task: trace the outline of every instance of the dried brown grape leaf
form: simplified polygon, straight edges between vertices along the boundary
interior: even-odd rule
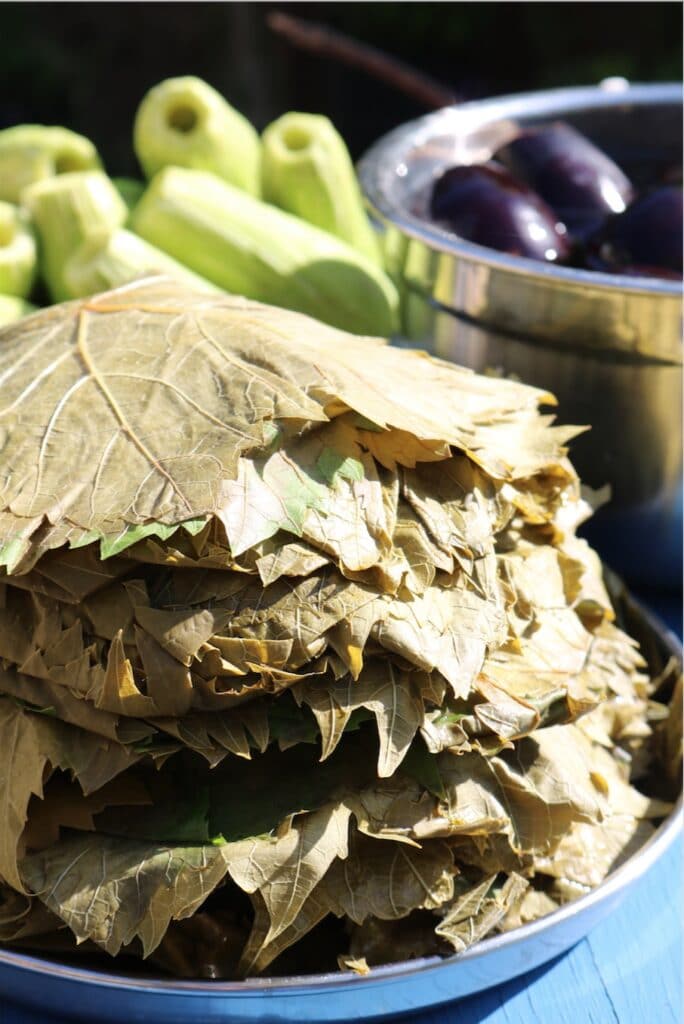
[[[384,619],[390,601],[389,594],[374,595],[368,602],[358,605],[346,616],[342,618],[330,629],[326,632],[326,641],[342,661],[353,679],[358,679],[364,664],[364,653],[367,653],[369,639],[373,626]]]
[[[263,553],[256,559],[256,566],[264,588],[273,583],[282,576],[307,576],[324,567],[329,560],[325,555],[304,542],[291,541],[274,546],[274,550],[268,550],[265,544]]]
[[[513,905],[499,926],[499,931],[509,931],[554,912],[559,906],[558,902],[542,890],[538,890],[528,887],[524,893],[521,901]]]
[[[403,918],[416,908],[435,909],[450,901],[453,896],[453,877],[456,872],[451,851],[446,843],[437,841],[426,843],[422,849],[402,843],[383,842],[357,835],[352,842],[349,857],[333,863],[319,887],[318,896],[328,902],[331,911],[340,917],[344,916],[357,924],[362,924],[369,916],[386,920]]]
[[[399,465],[414,469],[418,463],[437,461],[449,458],[450,454],[449,444],[443,443],[439,445],[427,443],[406,430],[381,431],[376,429],[363,429],[363,419],[355,418],[359,429],[359,440],[377,462],[394,473]]]
[[[683,679],[680,666],[671,664],[667,667],[674,672],[675,678],[674,689],[667,717],[658,729],[658,735],[661,745],[659,752],[659,760],[663,765],[668,782],[678,789],[682,766],[682,711],[684,700],[684,692]]]
[[[574,469],[565,456],[567,443],[589,428],[573,426],[552,426],[553,416],[538,416],[532,407],[528,408],[507,419],[503,417],[478,425],[478,439],[487,453],[492,453],[491,463],[478,457],[477,461],[491,476],[501,479],[517,479],[530,477],[542,472],[556,477],[561,483],[574,484],[577,479]]]
[[[495,878],[489,877],[458,895],[442,920],[435,929],[436,934],[448,942],[456,952],[461,952],[483,938],[498,926],[522,898],[529,884],[526,879],[515,873],[508,876],[500,890],[493,886]]]
[[[396,843],[384,843],[359,837],[352,844],[348,859],[336,859],[300,907],[294,920],[285,928],[269,938],[273,931],[267,906],[260,892],[254,896],[255,919],[250,937],[241,959],[240,974],[260,972],[285,949],[294,944],[330,912],[359,923],[366,921],[370,916],[388,919],[404,917],[416,907],[439,907],[453,896],[453,858],[446,843],[433,843],[424,851]]]
[[[142,629],[135,626],[135,642],[142,664],[148,697],[153,703],[155,710],[152,714],[179,716],[186,714],[192,706],[193,692],[193,684],[189,669],[170,654],[168,650]]]
[[[71,549],[64,547],[48,552],[30,573],[10,578],[13,586],[20,586],[33,592],[46,592],[46,588],[51,585],[54,592],[47,595],[76,604],[105,587],[134,568],[135,562],[127,557],[113,557],[104,561],[100,558],[98,546],[92,544],[82,548]]]
[[[456,697],[467,697],[484,661],[487,648],[498,646],[506,637],[506,628],[502,596],[495,590],[485,597],[471,589],[463,576],[451,586],[433,586],[405,601],[392,601],[387,607],[383,617],[372,629],[371,636],[384,648],[426,671],[438,670],[449,682]]]
[[[229,662],[236,670],[236,674],[246,674],[250,671],[254,671],[255,666],[269,667],[273,669],[285,669],[290,659],[293,643],[290,638],[278,640],[261,639],[242,637],[225,637],[214,635],[211,639],[212,644],[220,651],[222,658]]]
[[[547,701],[568,693],[570,686],[577,700],[586,699],[585,711],[605,695],[605,684],[600,675],[591,671],[583,675],[596,647],[596,637],[586,629],[574,611],[566,606],[535,610],[529,626],[513,645],[490,650],[482,668],[485,677],[513,697],[543,707]],[[618,673],[617,667],[611,662],[611,671]]]
[[[593,742],[611,750],[616,743],[629,747],[632,740],[644,740],[653,735],[653,730],[649,720],[649,704],[647,700],[637,697],[613,697],[604,701],[580,719],[578,725],[582,732]]]
[[[292,923],[272,938],[268,939],[271,922],[265,901],[259,892],[252,893],[251,898],[254,909],[254,918],[251,931],[242,953],[237,970],[239,976],[249,976],[264,971],[279,954],[294,945],[317,925],[330,912],[327,902],[319,897],[318,888],[315,888],[300,908]]]
[[[437,754],[444,750],[449,750],[453,752],[470,752],[472,748],[468,736],[463,725],[465,714],[453,711],[448,708],[443,709],[440,707],[425,714],[420,728],[422,737],[428,750],[432,754]]]
[[[217,616],[208,609],[190,609],[170,610],[135,606],[135,619],[143,630],[156,640],[159,645],[183,665],[190,666],[201,646],[220,630],[222,619],[227,620],[228,616]]]
[[[143,581],[128,581],[108,586],[87,598],[80,606],[80,610],[89,631],[96,637],[112,641],[120,629],[124,642],[128,644],[134,643],[133,623],[135,618],[135,610],[142,602],[145,585]]]
[[[439,768],[448,797],[438,813],[414,824],[412,834],[418,839],[456,835],[483,836],[498,833],[506,834],[514,852],[542,852],[553,849],[574,821],[598,821],[603,817],[606,807],[604,799],[592,779],[592,766],[588,742],[572,725],[540,730],[515,744],[514,749],[493,757],[484,757],[478,753],[454,755],[446,753],[439,755]]]
[[[277,438],[295,434],[303,427],[353,409],[377,428],[404,430],[424,443],[428,453],[442,453],[447,442],[470,452],[490,471],[508,476],[528,475],[549,465],[560,473],[567,428],[549,428],[536,409],[544,394],[516,383],[480,377],[446,363],[336,331],[304,317],[230,297],[209,298],[163,278],[150,278],[99,296],[55,307],[4,330],[0,368],[5,436],[1,466],[2,562],[13,566],[26,554],[31,535],[46,518],[58,532],[41,540],[41,550],[105,535],[115,541],[107,550],[144,539],[128,527],[195,520],[227,510],[226,482],[236,479],[240,457],[265,452]],[[69,474],[63,473],[62,443],[70,438]],[[503,461],[498,451],[504,443],[509,458]]]
[[[564,836],[555,852],[550,857],[535,857],[534,870],[542,874],[592,887],[599,885],[609,872],[613,871],[642,847],[656,830],[650,823],[625,814],[618,813],[599,823],[575,823],[568,834]]]
[[[583,676],[595,688],[616,696],[628,699],[648,696],[650,692],[649,678],[644,672],[645,662],[639,650],[637,642],[609,621],[604,621],[594,631],[590,650],[578,681],[582,681]]]
[[[630,771],[629,765],[619,761],[601,746],[589,742],[579,727],[576,731],[584,744],[585,756],[590,766],[590,775],[594,785],[605,799],[606,812],[610,814],[627,814],[639,818],[661,818],[666,816],[672,811],[672,803],[647,796],[629,784]]]
[[[479,424],[523,416],[541,401],[554,401],[548,394],[511,382],[474,375],[454,365],[430,358],[423,352],[408,352],[386,346],[375,339],[361,338],[323,326],[313,320],[266,306],[232,299],[245,347],[259,339],[262,361],[288,380],[309,377],[308,393],[320,401],[329,416],[350,408],[364,417],[371,429],[391,427],[405,430],[434,448],[447,442],[466,449],[469,441],[479,451]],[[218,323],[219,330],[224,326],[225,318],[214,312],[202,315],[202,326]],[[296,329],[296,347],[288,344]],[[424,401],[424,394],[430,394],[430,404]]]
[[[47,713],[68,724],[120,743],[132,743],[143,739],[154,732],[154,727],[142,721],[123,720],[117,715],[99,709],[64,686],[18,673],[12,670],[0,668],[0,693],[15,698],[31,706],[37,711]]]
[[[439,547],[448,554],[455,553],[466,559],[484,555],[491,549],[495,530],[508,517],[498,497],[496,487],[481,469],[468,459],[459,455],[439,464],[424,464],[403,472],[403,494]]]
[[[314,686],[299,683],[293,689],[293,694],[299,705],[303,703],[309,707],[315,719],[321,739],[321,761],[325,761],[336,749],[349,722],[352,710],[344,704],[340,705],[336,700],[334,695],[336,688],[333,684]]]
[[[431,820],[439,810],[436,798],[413,778],[399,772],[390,779],[380,780],[363,788],[356,796],[348,796],[345,802],[352,808],[358,831],[373,838],[405,843],[410,846],[420,846],[414,837],[426,821]]]
[[[480,676],[475,685],[477,692],[487,699],[474,705],[474,715],[481,725],[503,740],[511,740],[523,737],[534,731],[540,723],[540,715],[535,707],[522,699],[514,697],[492,683],[484,676]]]
[[[572,725],[541,729],[531,737],[519,741],[508,757],[500,756],[489,760],[506,805],[510,807],[514,846],[525,851],[553,847],[574,821],[593,821],[601,818],[604,812],[599,793],[594,783],[584,738]]]
[[[0,657],[17,666],[31,656],[34,648],[34,632],[33,624],[34,608],[31,596],[0,583]]]
[[[137,936],[146,956],[157,947],[172,920],[190,916],[225,877],[229,861],[230,846],[169,846],[96,834],[74,835],[22,861],[21,870],[26,885],[42,899],[49,910],[65,922],[79,941],[90,939],[114,956]]]
[[[384,778],[392,775],[403,759],[423,719],[423,706],[418,683],[412,678],[413,674],[401,671],[389,661],[376,660],[367,663],[357,681],[347,677],[337,682],[327,683],[314,681],[300,686],[296,695],[313,710],[322,738],[322,760],[326,759],[336,747],[353,712],[364,707],[375,715],[379,737],[378,778]]]
[[[54,719],[28,712],[10,699],[0,697],[0,877],[17,890],[24,891],[17,865],[17,847],[26,822],[31,795],[41,796],[44,782],[55,769],[69,771],[79,782],[84,793],[93,792],[134,763],[137,757],[121,747],[93,734],[76,729]]]
[[[496,875],[501,872],[510,873],[517,872],[526,876],[530,874],[532,869],[532,856],[515,851],[511,845],[510,836],[502,832],[483,835],[460,835],[450,840],[455,859],[459,865],[472,867],[487,875]]]
[[[356,974],[362,976],[367,976],[370,972],[370,968],[365,957],[357,957],[340,955],[338,958],[338,965],[341,971],[351,971]]]
[[[136,680],[131,663],[127,657],[122,638],[122,630],[114,636],[108,651],[106,671],[100,672],[88,691],[88,697],[97,708],[116,714],[141,718],[159,716],[165,713],[156,706],[153,699],[141,691]]]
[[[358,572],[375,565],[389,552],[391,540],[378,470],[371,456],[359,444],[357,433],[347,417],[341,416],[293,441],[264,459],[241,460],[236,480],[225,483],[226,507],[218,513],[224,525],[232,553],[239,555],[282,531],[300,537],[333,558],[343,569]]]
[[[544,610],[564,608],[573,601],[567,599],[566,582],[567,564],[570,560],[563,557],[559,550],[551,546],[520,543],[514,553],[500,556],[500,562],[510,584],[515,592],[516,602],[532,612],[537,613]],[[582,567],[575,562],[577,569],[581,572]]]
[[[194,611],[213,618],[213,632],[254,643],[265,641],[264,651],[281,652],[286,641],[292,645],[288,669],[295,670],[325,650],[324,634],[340,621],[351,617],[356,611],[376,599],[375,592],[366,586],[344,579],[332,565],[306,577],[292,580],[283,576],[265,589],[257,577],[211,570],[183,570],[166,576],[164,589],[155,601],[172,609],[188,609],[175,614],[190,620]]]
[[[228,753],[238,757],[250,759],[252,746],[263,751],[269,743],[268,711],[262,702],[255,702],[246,707],[238,707],[231,711],[195,712],[178,719],[169,718],[155,719],[155,727],[176,738],[185,746],[202,754],[213,764],[217,764]]]
[[[29,805],[27,823],[21,838],[21,850],[35,851],[47,848],[59,840],[60,829],[65,828],[83,831],[95,831],[94,817],[107,807],[148,805],[152,802],[149,794],[143,784],[129,773],[118,776],[93,793],[84,795],[78,784],[60,773],[52,777],[46,785],[42,798],[32,797]]]
[[[334,860],[347,857],[350,809],[343,804],[326,804],[316,811],[298,816],[281,828],[276,836],[243,841],[231,845],[229,870],[232,878],[240,888],[249,893],[260,891],[271,923],[263,940],[264,945],[270,943],[294,923],[301,909]]]

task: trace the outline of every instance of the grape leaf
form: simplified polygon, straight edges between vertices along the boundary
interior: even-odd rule
[[[24,891],[17,865],[17,851],[20,837],[25,827],[31,796],[42,796],[44,782],[55,769],[68,770],[79,782],[84,793],[95,791],[135,762],[137,757],[121,746],[53,719],[30,713],[10,699],[2,697],[0,701],[0,876],[13,888]]]
[[[562,461],[569,428],[551,428],[536,410],[545,393],[508,381],[487,379],[431,358],[339,332],[300,315],[230,297],[211,297],[160,277],[145,279],[99,296],[54,307],[4,329],[0,359],[4,437],[0,470],[0,559],[11,568],[31,551],[31,536],[49,521],[49,532],[40,539],[40,550],[101,537],[105,556],[181,522],[194,524],[219,513],[227,524],[233,521],[231,507],[245,499],[241,487],[231,494],[230,485],[239,479],[241,464],[300,432],[303,424],[323,423],[349,409],[384,431],[403,430],[422,443],[427,459],[446,453],[446,444],[460,447],[496,476],[528,476],[546,467],[572,481],[572,470]],[[273,481],[272,498],[287,509],[289,482]],[[407,448],[409,465],[415,465],[421,445]],[[64,472],[64,437],[69,439],[69,473]],[[348,471],[333,476],[354,485]],[[391,464],[398,452],[391,447],[384,464]],[[346,453],[339,467],[355,464]]]

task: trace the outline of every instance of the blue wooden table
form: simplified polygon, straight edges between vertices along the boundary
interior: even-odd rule
[[[682,1007],[682,923],[684,916],[682,893],[682,838],[634,888],[617,911],[568,953],[545,966],[501,986],[437,1011],[411,1017],[412,1024],[680,1024],[684,1019]],[[46,1016],[4,1003],[0,994],[0,1024],[51,1024],[70,1020],[67,1007],[60,1017]],[[651,600],[667,623],[681,635],[680,598]]]

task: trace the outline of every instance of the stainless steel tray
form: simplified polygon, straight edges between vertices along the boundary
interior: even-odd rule
[[[187,982],[127,976],[72,967],[51,960],[0,949],[0,996],[49,1014],[68,1010],[70,1020],[159,1024],[191,1024],[195,1021],[240,1024],[244,1022],[339,1022],[359,1019],[376,1021],[442,1005],[508,981],[543,964],[570,949],[615,908],[668,849],[682,830],[682,801],[644,847],[589,894],[542,919],[505,934],[487,939],[458,956],[415,960],[373,969],[366,978],[346,973],[231,982]],[[654,646],[664,653],[679,658],[682,649],[676,637],[658,620],[630,599],[629,610],[642,635],[646,654]]]

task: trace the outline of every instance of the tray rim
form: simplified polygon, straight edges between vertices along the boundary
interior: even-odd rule
[[[200,999],[235,996],[251,999],[272,995],[298,997],[355,986],[370,989],[377,985],[426,973],[444,965],[473,964],[492,954],[516,948],[547,933],[587,912],[597,905],[625,895],[631,886],[640,880],[671,847],[684,829],[684,797],[681,793],[674,809],[645,844],[601,883],[588,893],[545,916],[513,930],[482,940],[463,952],[444,957],[436,956],[392,963],[373,968],[368,975],[359,975],[351,971],[232,981],[192,980],[138,977],[78,967],[0,947],[0,967],[38,976],[45,981],[52,979],[83,984],[106,991],[111,989],[132,994],[139,992],[170,998],[181,996]],[[630,594],[628,599],[650,630],[656,634],[670,653],[682,663],[682,645],[674,632],[652,611]]]

